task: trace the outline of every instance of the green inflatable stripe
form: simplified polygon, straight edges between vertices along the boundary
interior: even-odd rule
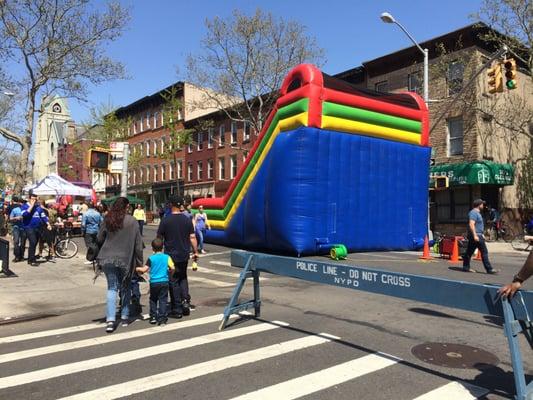
[[[281,108],[277,112],[273,118],[269,127],[261,142],[249,163],[246,170],[239,181],[225,207],[223,210],[206,209],[205,211],[209,219],[218,220],[224,220],[239,194],[267,144],[273,132],[280,120],[308,111],[309,99],[307,98],[303,98]]]
[[[422,125],[420,121],[412,120],[357,108],[329,102],[323,102],[323,115],[324,115],[377,125],[383,126],[396,129],[403,130],[420,134],[422,129]]]

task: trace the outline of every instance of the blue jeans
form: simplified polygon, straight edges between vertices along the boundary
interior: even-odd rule
[[[19,226],[15,225],[13,225],[12,230],[13,237],[14,255],[16,259],[21,260],[22,260],[24,254],[25,236],[25,232],[23,228]]]
[[[36,248],[39,241],[39,229],[37,228],[32,228],[26,227],[25,229],[24,227],[25,233],[25,237],[29,240],[28,257],[28,263],[36,262]]]
[[[198,244],[198,251],[202,251],[203,249],[204,239],[205,229],[197,229],[195,233],[196,233],[196,236]]]
[[[103,271],[106,277],[108,286],[107,293],[106,318],[107,322],[116,320],[116,305],[117,295],[122,285],[126,273],[126,269],[118,267],[113,264],[104,264]],[[123,299],[122,297],[121,319],[127,320],[129,317],[129,310],[131,294],[131,290],[123,290],[122,293]]]
[[[167,309],[168,293],[169,287],[168,283],[150,283],[150,317],[155,319],[159,322],[167,322]]]

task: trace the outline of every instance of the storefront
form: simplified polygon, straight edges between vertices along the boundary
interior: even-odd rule
[[[437,165],[430,168],[430,174],[431,178],[444,176],[448,178],[448,188],[430,191],[430,217],[432,229],[443,233],[460,234],[466,231],[467,216],[474,198],[482,198],[492,207],[499,210],[503,207],[500,201],[500,192],[502,187],[514,184],[514,167],[510,164],[502,164],[489,161],[474,161],[476,162]]]

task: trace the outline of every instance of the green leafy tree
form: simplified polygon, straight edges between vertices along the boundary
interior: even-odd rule
[[[106,45],[120,37],[129,19],[129,12],[116,1],[110,1],[104,5],[86,0],[0,0],[0,63],[13,74],[8,77],[12,83],[11,89],[17,93],[17,99],[24,108],[24,129],[17,130],[5,125],[0,125],[0,134],[5,138],[18,144],[21,149],[20,162],[16,171],[16,191],[20,191],[27,180],[29,167],[29,159],[32,143],[35,114],[38,110],[37,99],[53,94],[65,97],[85,99],[90,84],[99,84],[125,75],[123,66],[106,55],[104,49]]]

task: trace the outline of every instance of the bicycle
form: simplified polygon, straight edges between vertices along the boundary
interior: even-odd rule
[[[496,241],[502,238],[506,242],[510,242],[514,239],[515,235],[514,235],[512,230],[507,225],[505,222],[500,220],[501,221],[493,221],[489,222],[489,226],[486,230],[486,241]]]
[[[511,242],[513,249],[520,251],[529,251],[533,249],[533,236],[527,230],[527,225],[524,225],[523,232],[515,236]]]
[[[68,224],[66,223],[63,228],[59,227],[56,228],[56,233],[53,246],[54,246],[56,256],[65,259],[69,259],[77,255],[78,251],[78,246],[72,238],[72,224]]]

